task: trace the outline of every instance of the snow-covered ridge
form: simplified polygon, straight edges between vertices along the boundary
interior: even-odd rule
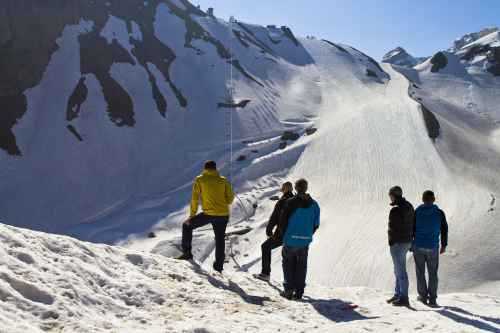
[[[421,58],[423,57],[416,58],[407,53],[405,49],[401,47],[398,47],[390,51],[383,57],[382,62],[400,66],[407,67],[411,68],[423,62],[427,58]]]
[[[421,332],[453,332],[457,331],[478,332],[482,329],[492,332],[500,329],[500,299],[484,295],[462,294],[447,295],[439,299],[444,307],[437,311],[430,311],[422,306],[415,305],[417,312],[397,309],[385,304],[386,293],[365,288],[329,289],[310,287],[305,301],[301,303],[287,301],[278,296],[279,283],[274,281],[269,284],[256,280],[247,274],[231,273],[223,276],[211,273],[196,265],[114,247],[84,243],[70,238],[50,235],[0,225],[0,331],[10,333],[35,332],[153,332],[274,332],[278,331],[291,332],[305,331],[310,332],[350,332],[366,330],[381,332],[408,331],[418,327]],[[350,311],[350,304],[356,304],[360,307]]]

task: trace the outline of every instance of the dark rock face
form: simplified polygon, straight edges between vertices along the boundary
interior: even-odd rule
[[[497,48],[492,48],[488,55],[488,61],[490,62],[490,66],[487,70],[491,73],[496,76],[500,76],[500,47],[495,47]]]
[[[244,108],[252,101],[248,100],[242,100],[241,102],[237,103],[218,103],[218,108]]]
[[[110,120],[118,126],[134,126],[135,123],[133,105],[132,99],[121,85],[111,77],[110,71],[111,67],[114,63],[128,63],[134,66],[135,62],[128,52],[115,40],[110,44],[94,30],[94,31],[79,36],[80,45],[81,67],[81,74],[94,74],[102,86],[103,93],[108,106],[107,110]]]
[[[434,141],[440,136],[440,132],[441,130],[439,122],[434,114],[422,104],[421,103],[421,108],[424,119],[428,133],[429,137]]]
[[[168,103],[148,65],[153,64],[164,77],[181,107],[188,106],[188,100],[171,79],[169,71],[176,56],[170,48],[155,37],[154,26],[157,6],[161,3],[166,5],[172,14],[183,20],[186,26],[185,47],[193,49],[199,54],[204,53],[193,45],[193,40],[202,40],[213,45],[220,57],[224,59],[243,75],[259,85],[264,85],[246,71],[237,59],[233,59],[228,49],[200,25],[193,17],[208,15],[186,0],[178,0],[182,7],[169,0],[72,0],[5,0],[0,7],[0,76],[0,148],[12,155],[21,155],[12,128],[27,110],[27,102],[24,92],[28,89],[37,86],[40,82],[53,54],[58,48],[56,41],[61,35],[66,25],[76,25],[82,20],[93,22],[93,30],[79,35],[82,77],[68,100],[66,112],[66,120],[71,121],[77,118],[83,112],[82,107],[88,96],[88,90],[85,84],[85,74],[94,74],[100,84],[107,104],[107,110],[110,120],[119,127],[135,125],[135,116],[132,99],[128,93],[110,74],[111,66],[116,63],[125,63],[135,65],[136,60],[147,72],[153,97],[156,103],[157,110],[164,118],[167,112]],[[115,40],[110,43],[100,35],[111,14],[126,22],[128,32],[132,33],[132,21],[138,25],[143,39],[137,40],[130,34],[129,42],[133,47],[131,54]],[[243,38],[246,43],[252,43],[269,53],[273,50],[247,32]]]
[[[4,150],[11,155],[21,155],[21,152],[18,147],[16,141],[12,128],[25,113],[27,109],[27,101],[26,96],[22,93],[14,95],[0,96],[0,148]]]
[[[285,131],[281,137],[282,142],[283,141],[289,141],[287,140],[294,141],[295,141],[299,139],[300,137],[301,136],[297,133],[290,131]]]
[[[448,60],[446,55],[442,52],[438,52],[432,57],[430,61],[433,66],[431,68],[431,72],[436,73],[445,68],[448,64]]]
[[[313,127],[306,129],[305,133],[309,136],[314,134],[316,133],[318,129],[314,127]]]
[[[82,136],[80,135],[74,126],[70,124],[71,125],[67,125],[67,129],[75,136],[78,141],[82,142],[83,140]]]
[[[378,80],[378,78],[377,74],[373,71],[369,69],[366,69],[366,75],[369,77],[377,78]]]
[[[80,113],[82,104],[84,103],[87,98],[88,94],[88,89],[85,83],[85,77],[82,77],[78,83],[68,101],[67,112],[66,111],[67,116],[66,117],[68,121],[70,121],[78,117]]]
[[[488,60],[488,65],[487,71],[496,76],[500,76],[500,47],[493,47],[489,45],[476,45],[467,50],[467,52],[460,58],[463,60],[469,61],[473,60],[476,56],[485,55]]]

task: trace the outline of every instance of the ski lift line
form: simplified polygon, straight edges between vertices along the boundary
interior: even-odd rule
[[[226,139],[229,139],[229,179],[232,184],[233,181],[233,158],[234,154],[233,143],[234,139],[233,122],[233,109],[229,107],[226,111],[226,120],[228,120],[228,128],[226,128]],[[231,16],[229,22],[229,47],[230,59],[228,63],[229,71],[228,69],[229,77],[229,95],[230,103],[234,103],[234,85],[233,58],[233,39],[232,37],[233,25],[235,21],[234,16]],[[235,193],[236,200],[237,199],[241,205],[242,209],[244,213],[244,217],[243,221],[248,221],[250,216],[241,198]]]

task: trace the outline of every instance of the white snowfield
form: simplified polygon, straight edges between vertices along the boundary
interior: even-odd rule
[[[390,332],[450,332],[499,331],[500,259],[500,217],[498,207],[500,184],[500,79],[484,70],[488,60],[481,55],[468,62],[460,61],[460,53],[445,53],[449,64],[435,73],[429,60],[412,69],[379,64],[354,48],[316,39],[295,39],[287,29],[268,28],[189,14],[190,24],[170,10],[168,4],[186,11],[186,1],[165,0],[154,9],[154,37],[176,53],[168,75],[189,103],[183,108],[170,84],[153,62],[141,67],[131,44],[143,38],[140,25],[110,14],[99,35],[123,49],[137,64],[113,63],[109,74],[133,100],[135,125],[119,127],[110,121],[103,89],[95,74],[81,74],[80,37],[98,28],[92,21],[83,20],[65,27],[40,84],[26,91],[28,110],[13,128],[22,156],[14,157],[0,151],[0,217],[6,224],[69,235],[87,241],[117,245],[122,249],[1,226],[0,313],[5,332],[46,330],[72,332],[186,331],[190,332],[281,331]],[[432,310],[413,304],[419,312],[389,307],[384,303],[394,285],[387,241],[388,188],[401,184],[409,201],[418,206],[423,190],[433,189],[450,222],[449,246],[440,263],[440,310]],[[253,280],[249,274],[260,271],[260,244],[266,239],[265,228],[281,183],[304,177],[310,181],[310,192],[322,208],[321,225],[310,251],[307,297],[304,303],[286,302],[277,295],[281,280],[280,250],[273,252],[273,286]],[[233,205],[227,243],[228,260],[223,278],[206,272],[213,262],[213,233],[210,227],[195,231],[193,251],[199,267],[166,259],[179,253],[181,222],[186,219],[192,182],[207,159],[217,160],[222,175],[230,176],[230,130],[233,134],[232,181],[238,197]],[[69,96],[83,75],[89,92],[78,118],[70,121],[64,118]],[[152,75],[169,106],[164,117],[159,113],[151,87]],[[439,135],[431,140],[420,104],[424,105],[439,124]],[[412,301],[416,293],[412,258],[408,258]],[[497,46],[498,33],[477,41]],[[220,54],[228,51],[241,66],[240,70]],[[282,140],[285,130],[299,135],[297,140]],[[187,28],[196,23],[202,33],[191,35]],[[81,142],[66,127],[70,124],[80,132]],[[351,301],[361,307],[353,311],[343,310]]]
[[[0,225],[0,333],[47,332],[87,333],[110,332],[124,333],[143,332],[190,332],[194,333],[249,332],[469,332],[500,332],[500,299],[492,296],[473,294],[448,294],[440,298],[443,308],[431,309],[416,303],[413,309],[398,308],[385,304],[385,298],[390,296],[390,292],[366,288],[322,288],[311,285],[303,302],[288,301],[278,296],[279,282],[266,283],[256,280],[247,273],[214,274],[195,264],[177,261],[160,256],[110,246],[85,243],[66,237],[51,235]],[[351,309],[352,303],[359,307]]]

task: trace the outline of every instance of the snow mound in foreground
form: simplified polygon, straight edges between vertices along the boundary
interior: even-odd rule
[[[278,297],[278,282],[267,283],[256,281],[247,274],[237,272],[222,276],[209,273],[195,264],[175,261],[162,257],[109,246],[84,243],[67,237],[55,236],[0,225],[0,332],[232,332],[321,331],[350,332],[369,331],[384,332],[388,331],[457,332],[498,332],[500,328],[500,300],[492,297],[469,294],[447,295],[439,299],[444,307],[434,311],[418,305],[414,310],[394,308],[383,303],[388,293],[366,288],[326,289],[309,286],[304,302],[290,302]],[[350,309],[350,304],[360,305],[355,310]]]

